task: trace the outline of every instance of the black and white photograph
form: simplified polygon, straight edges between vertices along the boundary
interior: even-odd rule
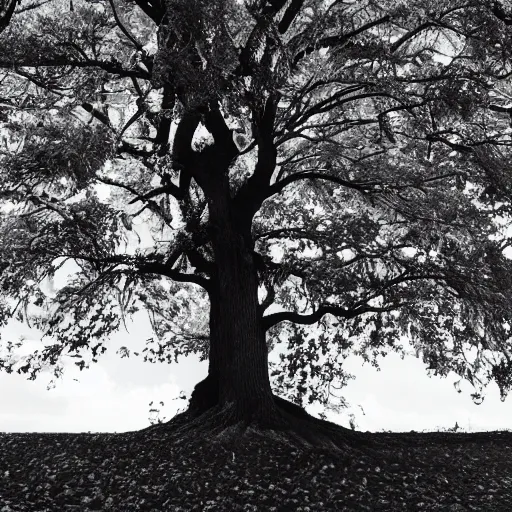
[[[508,512],[512,510],[512,79],[512,0],[0,0],[0,512],[324,512],[416,512]]]

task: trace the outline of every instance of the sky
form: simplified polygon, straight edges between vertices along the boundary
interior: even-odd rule
[[[0,432],[122,432],[142,429],[150,424],[150,402],[165,402],[160,408],[160,417],[169,419],[188,403],[178,398],[181,390],[189,396],[194,386],[207,375],[207,362],[200,362],[196,356],[184,358],[177,363],[144,363],[142,358],[133,356],[122,358],[115,352],[123,345],[132,350],[141,350],[151,333],[150,325],[144,313],[140,313],[133,321],[109,340],[107,352],[97,362],[81,372],[71,361],[65,369],[63,378],[55,382],[56,386],[48,390],[48,384],[53,377],[51,373],[42,374],[34,381],[28,381],[24,375],[0,373]],[[352,413],[358,430],[373,431],[389,430],[399,432],[433,430],[454,427],[456,422],[464,431],[479,431],[512,428],[512,397],[501,403],[497,386],[491,384],[487,389],[486,397],[482,405],[475,405],[470,396],[473,389],[467,382],[461,385],[462,393],[457,393],[453,384],[459,378],[453,373],[445,379],[427,376],[424,363],[412,356],[402,359],[396,354],[390,354],[381,361],[381,372],[377,370],[357,357],[349,357],[346,361],[346,370],[356,376],[341,392],[352,406],[337,415],[328,413],[328,419],[348,427]],[[40,343],[29,328],[14,322],[2,334],[2,339],[22,334],[27,340],[27,353]],[[307,410],[314,414],[322,411],[321,406],[312,406]]]

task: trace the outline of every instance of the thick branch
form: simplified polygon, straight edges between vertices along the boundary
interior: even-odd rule
[[[135,0],[135,2],[144,13],[153,20],[156,25],[160,25],[161,22],[165,14],[165,9],[160,0]]]
[[[269,306],[273,304],[276,296],[276,292],[274,286],[270,285],[269,283],[266,287],[267,289],[267,293],[265,297],[265,298],[260,305],[260,310],[262,315],[263,314]]]
[[[216,146],[228,164],[238,153],[238,149],[233,140],[233,132],[227,125],[225,120],[217,105],[212,105],[205,115],[205,127],[213,136]]]
[[[180,171],[179,184],[179,193],[182,198],[186,195],[190,185],[193,174],[194,154],[192,147],[192,139],[201,119],[200,114],[197,110],[185,112],[178,125],[174,138],[172,154],[173,156],[173,165],[175,169]],[[169,183],[165,183],[167,186]]]
[[[186,255],[191,265],[196,268],[200,272],[210,274],[214,271],[215,265],[213,262],[209,261],[197,250],[190,249],[186,251]]]
[[[88,68],[98,68],[115,75],[128,78],[132,77],[146,79],[146,80],[151,78],[149,73],[141,69],[136,68],[132,69],[126,69],[122,67],[120,63],[114,60],[108,61],[104,61],[96,59],[78,60],[70,59],[66,57],[57,57],[53,58],[42,58],[37,60],[33,59],[17,60],[15,63],[16,68],[21,68],[25,67],[29,68],[46,67],[65,67]],[[10,60],[0,60],[0,68],[5,69],[13,69],[13,62]]]
[[[307,47],[296,55],[293,60],[293,65],[295,68],[303,58],[313,52],[323,48],[334,47],[338,47],[346,43],[351,39],[364,32],[374,27],[387,22],[391,19],[389,15],[386,15],[374,21],[367,23],[360,27],[346,34],[342,34],[335,36],[329,36],[316,41],[315,44]]]
[[[0,11],[0,33],[8,26],[13,15],[17,4],[17,0],[4,0],[2,3],[2,8]]]
[[[267,330],[273,326],[284,321],[288,321],[293,323],[305,325],[311,325],[321,320],[327,313],[340,318],[350,319],[365,313],[372,312],[380,313],[390,311],[399,308],[401,304],[395,305],[383,308],[367,306],[363,306],[352,309],[348,309],[340,307],[328,305],[319,307],[315,312],[305,315],[288,311],[271,314],[263,318],[264,329]]]
[[[254,46],[262,35],[267,31],[270,25],[274,23],[273,18],[283,9],[288,0],[270,0],[267,2],[261,2],[259,6],[255,6],[249,7],[249,10],[258,21],[253,27],[244,47],[241,50],[239,57],[239,65],[235,73],[244,76],[249,76],[253,71],[251,64],[251,58],[254,51]],[[292,1],[296,4],[296,0]],[[289,10],[288,8],[284,16]]]
[[[512,127],[512,107],[507,107],[496,105],[490,105],[489,108],[491,111],[508,114],[510,117],[510,123]]]
[[[195,111],[188,111],[183,116],[178,125],[174,139],[173,148],[173,159],[174,165],[180,169],[188,167],[191,165],[194,152],[192,148],[192,139],[201,119],[199,112]]]
[[[267,196],[266,192],[268,188],[277,163],[277,151],[274,141],[274,125],[277,108],[277,99],[270,97],[267,100],[263,114],[257,121],[256,126],[256,139],[258,146],[258,157],[254,172],[252,175],[241,188],[235,199],[235,203],[241,212],[247,214],[249,218],[253,217],[260,207],[262,203]]]
[[[284,34],[289,28],[300,11],[304,3],[304,0],[293,0],[285,12],[278,26],[278,29],[281,34]]]
[[[506,113],[511,114],[512,112],[512,107],[507,107],[496,105],[489,105],[489,109],[492,111]]]
[[[155,144],[159,147],[158,152],[158,156],[164,156],[169,151],[169,139],[170,131],[173,119],[171,113],[175,104],[175,93],[169,84],[165,84],[163,89],[162,108],[162,112],[155,139]]]

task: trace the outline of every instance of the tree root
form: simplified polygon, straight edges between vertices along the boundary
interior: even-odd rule
[[[162,430],[177,442],[184,442],[188,439],[203,438],[223,444],[240,445],[250,438],[280,443],[303,449],[319,449],[345,456],[359,456],[364,455],[378,459],[379,443],[372,439],[370,434],[355,431],[309,415],[304,409],[279,397],[274,396],[275,408],[271,415],[266,414],[263,422],[254,417],[248,418],[240,417],[234,404],[215,405],[200,414],[192,407],[165,423],[149,427],[145,430]]]

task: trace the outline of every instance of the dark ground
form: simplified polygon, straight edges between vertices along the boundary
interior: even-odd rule
[[[176,439],[169,427],[158,425],[142,431],[120,434],[54,434],[48,433],[0,434],[0,512],[21,511],[41,512],[48,511],[238,511],[411,511],[422,510],[512,512],[512,432],[466,433],[364,433],[376,446],[374,454],[352,450],[339,454],[319,449],[298,448],[271,436],[251,431],[239,442],[213,440],[202,437]]]

